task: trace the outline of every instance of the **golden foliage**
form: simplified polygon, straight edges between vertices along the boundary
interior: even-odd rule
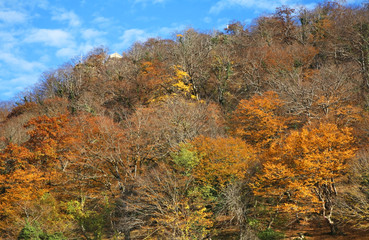
[[[286,129],[286,119],[280,115],[280,111],[284,104],[282,100],[279,99],[278,95],[274,92],[267,92],[260,96],[256,95],[249,100],[241,100],[237,108],[234,112],[231,122],[231,133],[236,136],[240,137],[250,144],[254,144],[260,148],[265,148]]]
[[[242,139],[229,137],[225,138],[220,137],[216,138],[212,138],[201,136],[190,142],[191,146],[190,150],[194,151],[198,156],[199,161],[196,167],[194,167],[192,174],[199,181],[205,184],[209,184],[213,186],[223,187],[226,184],[235,179],[241,179],[246,176],[248,168],[251,164],[255,162],[255,151],[251,146],[245,143]]]
[[[330,201],[334,194],[337,194],[335,188],[335,179],[338,178],[348,171],[347,168],[348,161],[353,158],[355,154],[354,139],[350,128],[338,128],[337,125],[328,123],[321,124],[317,127],[311,127],[307,126],[300,130],[291,132],[280,144],[276,144],[272,146],[274,152],[280,153],[273,158],[268,160],[264,165],[263,171],[256,177],[254,188],[256,194],[270,196],[278,197],[284,204],[278,206],[282,211],[307,212],[320,212],[322,204]]]
[[[24,147],[12,144],[10,144],[0,152],[0,232],[6,233],[10,235],[15,233],[13,232],[19,230],[14,228],[14,223],[21,221],[23,217],[27,216],[27,207],[30,202],[37,199],[47,190],[47,186],[44,185],[45,177],[43,173],[34,166],[29,163],[34,156],[34,154]]]

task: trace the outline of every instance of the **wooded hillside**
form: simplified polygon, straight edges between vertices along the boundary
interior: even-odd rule
[[[324,2],[312,10],[279,7],[273,15],[257,18],[250,27],[234,21],[222,32],[203,33],[190,28],[170,39],[150,39],[143,43],[136,43],[120,58],[109,57],[108,50],[97,48],[81,60],[71,62],[43,74],[38,84],[22,95],[19,101],[1,104],[0,117],[0,239],[264,239],[281,239],[285,236],[297,239],[301,234],[311,239],[326,239],[329,235],[317,235],[321,231],[363,237],[369,228],[369,3],[359,7],[344,6],[334,2]]]

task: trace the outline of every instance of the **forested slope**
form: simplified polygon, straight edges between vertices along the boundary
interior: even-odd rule
[[[369,4],[354,8],[326,1],[312,10],[281,7],[273,15],[257,18],[251,26],[245,27],[239,22],[232,22],[224,32],[203,33],[190,28],[170,39],[150,39],[143,43],[136,43],[120,58],[111,58],[105,49],[96,49],[79,61],[73,61],[43,74],[38,84],[22,95],[19,101],[2,105],[0,121],[0,235],[2,239],[256,239],[280,239],[285,235],[296,238],[309,231],[311,237],[325,227],[333,234],[363,237],[369,229]]]

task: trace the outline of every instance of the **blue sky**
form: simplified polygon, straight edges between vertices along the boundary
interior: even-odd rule
[[[121,53],[126,50],[136,41],[144,41],[150,37],[173,38],[175,33],[190,27],[202,31],[223,30],[230,21],[237,20],[247,24],[259,16],[274,12],[275,8],[284,5],[296,8],[303,6],[313,8],[318,1],[304,0],[163,0],[6,0],[0,0],[0,101],[5,101],[13,99],[20,93],[36,83],[42,73],[48,70],[55,69],[71,59],[85,54],[95,47],[103,46],[108,48],[111,53],[116,52]],[[360,0],[349,0],[348,3],[360,3]]]

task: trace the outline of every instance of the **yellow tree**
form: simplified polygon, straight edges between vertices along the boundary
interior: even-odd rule
[[[180,150],[172,154],[173,162],[177,165],[177,170],[185,176],[193,178],[194,184],[189,195],[197,195],[196,199],[203,199],[206,203],[207,211],[211,211],[213,207],[221,205],[225,195],[229,196],[227,190],[229,186],[234,186],[245,180],[251,175],[250,171],[257,163],[255,151],[252,146],[244,142],[241,138],[225,137],[208,137],[200,135],[188,143],[179,145]],[[247,213],[242,213],[243,217],[247,218]],[[244,228],[242,228],[241,235],[244,235]],[[217,212],[218,216],[223,213]],[[245,223],[241,220],[241,224]]]
[[[189,150],[197,154],[197,163],[193,163],[194,167],[192,171],[192,174],[196,180],[204,184],[209,184],[217,188],[221,188],[231,181],[237,179],[243,179],[247,173],[249,166],[255,162],[255,152],[251,146],[244,142],[241,138],[223,137],[214,138],[199,136],[190,142],[190,146]]]
[[[260,148],[264,148],[270,145],[270,144],[274,139],[279,137],[279,134],[286,129],[286,118],[281,116],[281,109],[284,105],[283,101],[279,99],[278,95],[274,92],[265,92],[262,96],[256,95],[249,100],[241,100],[237,108],[234,112],[231,122],[231,131],[233,135],[240,137],[250,144],[253,144]]]
[[[193,191],[195,183],[192,176],[185,176],[177,173],[164,164],[158,164],[158,167],[147,169],[145,174],[136,178],[136,183],[137,187],[133,192],[126,200],[126,208],[132,208],[135,213],[130,217],[136,217],[136,221],[140,226],[137,231],[134,231],[134,235],[141,234],[140,238],[151,239],[171,239],[176,240],[203,239],[207,239],[207,235],[211,232],[213,224],[212,213],[206,206],[206,202],[203,197],[197,192]]]
[[[169,237],[171,239],[204,239],[211,230],[214,221],[211,206],[217,198],[226,185],[234,181],[242,179],[246,176],[250,165],[255,162],[255,156],[254,151],[251,146],[246,143],[240,138],[224,137],[213,138],[202,136],[198,136],[188,143],[179,144],[179,151],[171,154],[174,162],[174,169],[170,169],[161,163],[158,168],[149,168],[140,176],[135,180],[138,185],[136,192],[140,197],[128,198],[128,206],[134,208],[143,220],[149,219],[150,224],[146,224],[147,235],[164,238]],[[146,229],[141,227],[140,231]]]
[[[298,131],[294,131],[278,144],[273,144],[271,148],[274,153],[274,157],[266,161],[262,172],[258,174],[255,180],[254,188],[256,195],[262,195],[276,197],[278,198],[277,210],[286,212],[305,213],[320,212],[330,225],[332,233],[336,233],[336,227],[333,217],[333,213],[337,192],[335,184],[337,178],[347,172],[347,163],[355,154],[354,139],[350,128],[343,128],[339,129],[335,124],[326,123],[315,127],[305,127]]]

